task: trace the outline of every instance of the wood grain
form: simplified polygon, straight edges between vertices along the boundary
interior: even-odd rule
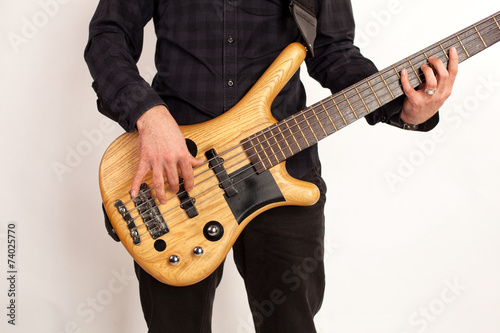
[[[158,252],[153,248],[154,241],[148,233],[144,233],[146,228],[141,228],[141,245],[134,245],[126,224],[114,205],[115,200],[130,201],[129,189],[139,162],[137,146],[138,133],[124,133],[110,145],[103,156],[100,167],[100,185],[103,202],[110,221],[123,244],[132,257],[148,272],[162,282],[170,285],[181,286],[193,284],[205,278],[219,266],[246,225],[258,214],[273,207],[284,205],[312,205],[318,200],[319,192],[315,185],[297,180],[287,174],[284,163],[280,163],[269,170],[285,198],[284,202],[273,203],[256,211],[238,225],[224,197],[222,189],[218,187],[218,180],[208,168],[207,163],[195,169],[195,188],[188,194],[196,199],[196,205],[199,215],[190,219],[183,210],[178,207],[180,201],[172,193],[166,193],[169,199],[165,205],[158,205],[171,232],[160,237],[168,244],[164,252]],[[292,44],[284,50],[242,100],[230,110],[217,118],[201,124],[181,127],[183,134],[198,145],[198,158],[205,160],[204,152],[214,147],[218,154],[224,153],[224,166],[229,174],[251,163],[240,145],[241,141],[264,128],[276,123],[269,110],[274,99],[300,66],[305,57],[305,48],[300,44]],[[224,236],[219,241],[213,242],[206,239],[202,230],[206,223],[214,219],[224,226]],[[180,259],[179,265],[169,265],[168,258],[172,255],[177,255]],[[192,249],[200,245],[204,250],[204,254],[199,257],[194,256]],[[149,172],[144,181],[151,187],[152,180]],[[129,211],[135,207],[131,201],[126,206]],[[139,217],[135,222],[139,226],[143,220]],[[130,214],[137,217],[137,210]]]

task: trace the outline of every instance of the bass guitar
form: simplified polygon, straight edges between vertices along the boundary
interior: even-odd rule
[[[258,214],[274,207],[285,205],[312,205],[318,200],[319,192],[315,185],[292,178],[285,169],[286,159],[343,128],[403,94],[400,79],[400,71],[407,67],[413,88],[425,81],[419,69],[431,55],[447,64],[449,47],[456,47],[461,62],[500,41],[500,11],[481,21],[446,38],[279,122],[272,117],[270,109],[273,100],[300,66],[307,54],[304,46],[297,43],[289,45],[272,64],[241,101],[226,113],[205,123],[181,127],[192,155],[204,160],[203,164],[194,168],[195,186],[188,194],[182,186],[176,194],[167,189],[167,203],[162,205],[156,199],[150,172],[146,177],[136,198],[131,198],[129,191],[139,160],[137,144],[138,133],[126,133],[117,138],[107,149],[101,161],[99,179],[104,208],[115,232],[129,253],[145,270],[161,282],[176,286],[184,286],[196,283],[209,275],[219,266],[246,225]]]

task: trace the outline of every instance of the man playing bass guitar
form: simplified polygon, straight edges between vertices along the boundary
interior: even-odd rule
[[[204,162],[191,155],[179,126],[201,123],[222,115],[233,107],[249,90],[286,46],[303,38],[286,1],[280,0],[245,1],[241,0],[182,1],[160,0],[101,0],[90,24],[90,37],[84,54],[94,81],[93,86],[97,94],[99,111],[117,122],[128,132],[138,131],[139,164],[130,187],[132,198],[137,195],[143,178],[151,171],[155,189],[163,189],[166,181],[172,193],[177,193],[182,185],[189,194],[194,185],[193,169]],[[313,145],[287,160],[286,167],[290,176],[316,184],[320,191],[320,199],[313,206],[284,206],[267,210],[253,219],[243,231],[233,246],[235,263],[244,281],[257,332],[316,333],[313,319],[322,304],[325,281],[323,261],[324,209],[326,188],[322,178],[317,146]],[[306,2],[317,20],[314,43],[305,61],[309,75],[333,92],[337,92],[377,72],[376,67],[353,45],[354,23],[350,0],[318,0]],[[178,287],[161,283],[136,263],[143,312],[150,332],[211,332],[212,307],[216,288],[222,277],[223,264],[204,280],[190,286]],[[420,69],[426,80],[415,90],[410,83],[407,70],[400,71],[400,79],[405,95],[367,115],[366,119],[371,125],[381,122],[412,130],[429,131],[438,123],[438,111],[450,94],[457,73],[458,59],[456,49],[450,48],[448,66],[433,56]],[[305,108],[305,91],[297,72],[276,97],[271,108],[274,117],[279,121]],[[155,61],[158,71],[151,86],[140,76],[136,65],[142,50],[144,26],[153,18],[157,37]],[[316,258],[316,268],[291,288],[284,273],[301,264],[305,258]],[[279,301],[271,313],[261,314],[258,304],[271,298]],[[166,203],[167,198],[163,190],[155,193],[160,204]]]

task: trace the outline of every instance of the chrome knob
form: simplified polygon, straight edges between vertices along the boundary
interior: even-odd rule
[[[218,226],[216,225],[210,225],[207,229],[207,234],[212,237],[213,237],[217,236],[220,232],[220,230]]]
[[[169,263],[172,265],[176,265],[178,264],[180,260],[178,256],[176,255],[171,255],[169,258]]]
[[[199,256],[203,255],[204,251],[202,247],[197,246],[197,248],[196,246],[193,250],[193,252],[195,256]]]

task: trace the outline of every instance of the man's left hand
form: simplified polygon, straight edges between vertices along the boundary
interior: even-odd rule
[[[432,67],[426,64],[422,65],[421,69],[425,77],[425,82],[420,85],[416,91],[411,85],[408,76],[408,72],[405,68],[401,72],[401,81],[403,89],[407,97],[404,101],[403,108],[400,116],[402,121],[408,124],[420,124],[426,121],[430,118],[439,110],[451,93],[454,82],[458,72],[458,55],[456,49],[451,47],[449,54],[448,70],[440,59],[433,57],[429,57],[428,62]]]

